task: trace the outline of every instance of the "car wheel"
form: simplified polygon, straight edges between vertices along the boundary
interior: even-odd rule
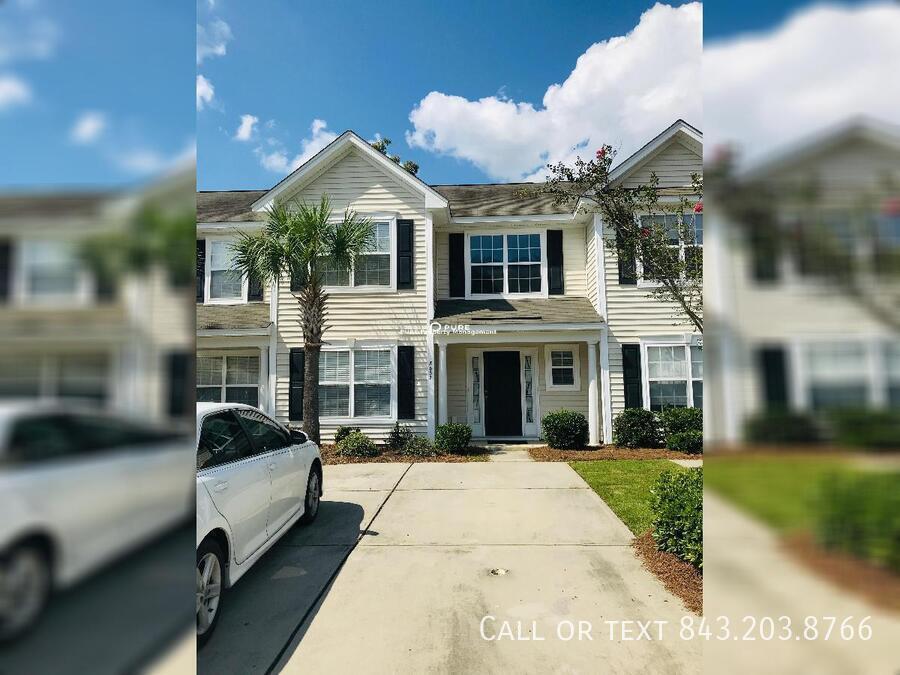
[[[304,512],[299,522],[304,525],[308,524],[314,521],[318,513],[320,501],[321,487],[319,472],[314,469],[310,471],[307,483],[304,505]]]
[[[0,559],[0,641],[10,640],[20,635],[34,625],[45,607],[51,588],[51,577],[50,562],[43,549],[32,545],[20,545]]]
[[[207,540],[202,543],[197,553],[197,584],[196,599],[197,621],[197,638],[200,645],[205,644],[211,635],[217,623],[221,608],[222,600],[224,573],[224,555],[219,545],[215,541]]]

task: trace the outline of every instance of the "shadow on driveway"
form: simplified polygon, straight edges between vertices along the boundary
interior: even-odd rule
[[[197,673],[246,673],[265,672],[278,660],[285,645],[289,644],[302,623],[309,621],[326,593],[333,575],[337,572],[359,538],[365,512],[361,504],[343,501],[322,501],[316,522],[309,526],[295,526],[269,551],[225,594],[218,626],[209,641],[198,653]]]

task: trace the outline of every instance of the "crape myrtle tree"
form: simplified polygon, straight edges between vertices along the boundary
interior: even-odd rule
[[[405,170],[413,175],[417,175],[419,168],[418,164],[411,160],[401,161],[400,155],[392,154],[388,154],[388,148],[392,143],[391,139],[383,137],[379,137],[370,143],[373,148],[393,161],[401,166]]]
[[[614,247],[624,260],[634,260],[644,281],[656,282],[646,288],[651,297],[677,305],[677,319],[686,319],[702,333],[703,327],[703,267],[701,242],[696,241],[694,214],[702,214],[702,178],[700,174],[692,174],[692,185],[678,188],[660,188],[658,179],[653,172],[646,184],[627,187],[610,179],[611,169],[616,154],[610,145],[603,145],[590,160],[577,157],[572,167],[562,162],[548,166],[550,177],[538,187],[517,191],[520,197],[551,195],[557,205],[576,206],[583,211],[599,213],[602,217],[607,245]]]
[[[298,302],[305,355],[303,402],[303,428],[312,440],[320,443],[319,404],[319,359],[324,333],[328,330],[327,295],[324,289],[325,270],[347,270],[352,267],[357,256],[371,249],[375,243],[374,224],[348,209],[340,220],[334,221],[328,196],[323,195],[318,204],[276,202],[269,211],[267,220],[261,231],[254,233],[241,232],[233,248],[233,268],[241,274],[256,278],[265,284],[285,278],[291,278],[291,293]]]

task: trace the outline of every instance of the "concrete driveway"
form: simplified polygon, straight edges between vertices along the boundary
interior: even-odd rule
[[[392,672],[663,673],[700,672],[700,644],[679,640],[679,619],[688,612],[635,558],[630,547],[631,534],[606,505],[565,463],[514,462],[447,464],[374,464],[325,467],[326,500],[314,526],[292,530],[231,592],[215,635],[199,655],[199,673],[291,672]],[[655,623],[649,641],[632,622],[624,636],[610,627],[609,621],[664,621],[662,641]]]

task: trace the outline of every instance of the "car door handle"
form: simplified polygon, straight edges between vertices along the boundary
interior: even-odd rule
[[[220,482],[214,485],[214,491],[219,492],[221,492],[225,490],[229,487],[229,483],[227,482]]]
[[[268,465],[270,470],[274,470],[273,471],[277,468],[277,463],[276,463],[273,462]]]

